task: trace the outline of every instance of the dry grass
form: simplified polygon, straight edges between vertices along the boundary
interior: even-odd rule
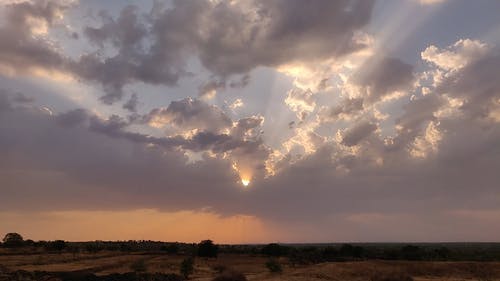
[[[373,261],[334,263],[327,263],[296,267],[291,267],[285,258],[279,260],[283,267],[283,273],[269,273],[265,265],[267,257],[238,255],[222,255],[216,259],[196,258],[195,263],[195,270],[191,280],[200,281],[211,281],[218,273],[216,268],[225,268],[244,273],[248,280],[278,281],[282,280],[293,281],[313,281],[317,280],[346,281],[368,281],[378,275],[409,275],[416,281],[430,281],[445,280],[449,281],[468,280],[491,281],[500,280],[500,262],[413,262],[391,261]],[[130,272],[130,264],[143,259],[148,272],[171,273],[178,273],[183,256],[141,254],[113,253],[108,252],[96,254],[48,254],[0,256],[0,266],[6,267],[10,270],[45,271],[72,271],[87,270],[99,275]]]

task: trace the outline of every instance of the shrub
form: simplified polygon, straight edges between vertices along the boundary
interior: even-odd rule
[[[191,274],[193,273],[194,269],[194,259],[191,257],[184,259],[181,263],[180,268],[180,272],[183,277],[184,275],[184,278],[188,279]]]
[[[282,267],[280,263],[276,260],[274,259],[270,259],[270,260],[266,262],[265,266],[267,267],[270,272],[274,273],[278,273],[282,272]]]

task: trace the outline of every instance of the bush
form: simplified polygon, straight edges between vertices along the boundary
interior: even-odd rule
[[[234,271],[230,270],[226,270],[220,275],[213,279],[212,281],[247,281],[246,277],[241,273]]]
[[[181,263],[180,268],[180,272],[183,277],[184,275],[184,278],[188,279],[191,274],[193,273],[194,269],[194,259],[191,257],[184,259]]]
[[[147,267],[144,259],[140,259],[131,264],[130,269],[135,272],[145,272],[147,271]]]
[[[265,265],[268,269],[270,272],[274,273],[278,273],[282,272],[282,267],[280,263],[276,260],[274,259],[270,259]]]
[[[209,240],[203,240],[205,241],[201,241],[198,245],[198,256],[203,257],[217,257],[218,250],[218,246],[213,243],[213,241]]]

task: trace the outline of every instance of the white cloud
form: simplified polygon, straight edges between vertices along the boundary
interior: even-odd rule
[[[421,54],[423,60],[430,62],[447,71],[455,71],[465,67],[469,63],[482,57],[489,51],[490,47],[486,44],[478,40],[462,39],[445,49],[440,49],[436,46],[432,45],[425,49]]]

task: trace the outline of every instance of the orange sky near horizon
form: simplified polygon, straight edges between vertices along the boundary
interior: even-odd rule
[[[61,239],[69,241],[118,240],[152,240],[163,241],[196,242],[207,239],[213,240],[220,243],[236,244],[241,243],[264,243],[273,238],[278,238],[279,232],[268,226],[261,220],[252,216],[238,215],[225,217],[206,211],[193,211],[163,212],[151,209],[142,209],[140,210],[112,211],[66,211],[31,213],[14,213],[0,212],[0,233],[19,232],[25,239],[40,240],[52,240]]]

